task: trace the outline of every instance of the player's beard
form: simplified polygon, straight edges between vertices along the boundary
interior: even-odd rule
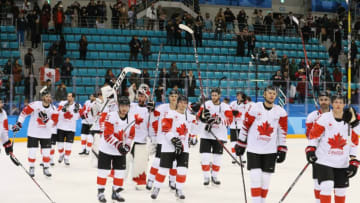
[[[328,110],[329,109],[329,105],[325,104],[321,104],[320,106],[321,110]]]
[[[3,111],[3,108],[1,106],[0,108],[0,113],[4,112]]]
[[[273,104],[274,102],[273,100],[272,102],[265,98],[264,97],[266,103],[267,102],[269,104]]]

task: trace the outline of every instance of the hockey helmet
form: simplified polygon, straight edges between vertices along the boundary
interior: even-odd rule
[[[187,97],[183,95],[179,95],[177,99],[177,103],[179,103],[181,101],[186,101],[187,103],[188,99]]]
[[[41,97],[46,96],[48,94],[50,94],[50,92],[49,92],[47,87],[46,86],[42,88],[39,92]]]
[[[150,95],[150,89],[148,85],[143,83],[142,85],[141,83],[137,91],[137,94],[142,94],[146,96],[147,97],[151,96]]]
[[[121,105],[130,105],[130,101],[128,97],[124,96],[120,96],[118,99],[118,104]]]
[[[323,91],[319,93],[318,98],[325,96],[326,97],[331,98],[331,96],[328,92],[324,91]]]

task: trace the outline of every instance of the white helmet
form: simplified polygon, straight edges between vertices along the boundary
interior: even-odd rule
[[[143,83],[144,84],[140,84],[139,89],[138,87],[137,94],[140,95],[138,94],[143,94],[148,98],[150,95],[150,89],[148,85]]]

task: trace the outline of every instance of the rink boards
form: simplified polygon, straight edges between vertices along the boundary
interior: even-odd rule
[[[305,117],[289,117],[288,122],[288,138],[305,138]],[[21,130],[17,133],[16,132],[16,136],[15,140],[19,142],[24,141],[26,141],[26,133],[28,128],[29,118],[31,117],[27,117],[25,121]],[[77,122],[76,128],[75,139],[80,139],[81,127],[81,120],[80,118]],[[9,130],[11,126],[15,124],[18,116],[8,116]],[[12,138],[13,134],[11,130],[9,132],[9,137]]]

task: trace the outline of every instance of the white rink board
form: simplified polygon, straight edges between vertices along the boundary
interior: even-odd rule
[[[244,202],[240,168],[236,165],[232,164],[229,156],[224,152],[224,157],[219,177],[221,181],[221,186],[217,187],[213,186],[206,187],[202,185],[203,179],[200,163],[200,155],[198,152],[199,143],[195,148],[191,148],[189,169],[184,190],[187,199],[182,201],[176,200],[174,192],[170,192],[168,185],[168,181],[166,180],[157,200],[150,199],[150,191],[144,190],[141,191],[135,190],[134,184],[128,179],[125,184],[125,191],[121,193],[127,202],[156,202],[161,203],[176,202],[199,203],[207,203]],[[35,178],[49,195],[58,203],[97,203],[97,187],[96,183],[97,171],[93,166],[90,156],[86,157],[82,157],[78,154],[80,151],[80,141],[74,143],[70,163],[70,167],[57,163],[58,153],[55,154],[56,160],[55,166],[50,169],[54,177],[47,179],[42,173],[42,169],[39,165],[40,156],[38,152],[35,170],[36,175]],[[3,148],[0,157],[0,191],[1,203],[49,203],[47,199],[27,175],[20,167],[16,167],[5,154]],[[281,164],[277,164],[275,175],[272,176],[267,202],[272,203],[279,202],[281,197],[306,163],[304,150],[307,142],[305,139],[288,139],[288,147],[289,149],[285,163]],[[311,167],[309,167],[284,202],[293,203],[308,203],[315,202],[313,198],[313,182],[311,178]],[[347,192],[346,203],[353,203],[360,202],[360,195],[355,193],[360,186],[359,175],[351,179],[350,188]],[[28,170],[26,143],[15,143],[14,152]],[[106,190],[106,199],[111,203],[111,191],[112,179],[108,178]],[[245,170],[246,183],[248,194],[248,202],[251,203],[249,178],[247,170]]]

